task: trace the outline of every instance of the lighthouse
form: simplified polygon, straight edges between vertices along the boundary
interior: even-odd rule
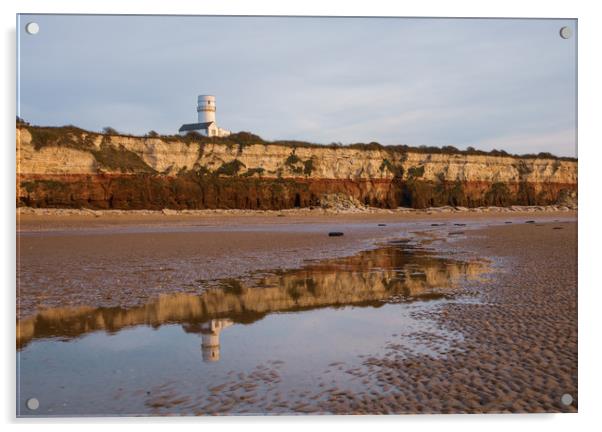
[[[199,95],[197,101],[198,123],[210,123],[215,122],[215,117],[216,109],[215,100],[215,96],[211,95]]]
[[[185,124],[180,127],[179,132],[180,135],[185,135],[191,132],[196,132],[209,137],[224,137],[229,136],[232,132],[218,127],[216,121],[216,99],[214,95],[199,95],[197,99],[197,107],[198,121],[197,123]]]

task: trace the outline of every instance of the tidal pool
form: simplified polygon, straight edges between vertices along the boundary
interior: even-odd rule
[[[166,294],[143,306],[126,309],[85,307],[47,309],[17,322],[17,403],[19,416],[105,416],[183,414],[264,414],[321,412],[320,401],[335,391],[387,392],[370,374],[370,361],[389,356],[415,355],[442,356],[455,343],[462,340],[462,334],[445,330],[424,316],[424,312],[434,311],[443,304],[462,300],[462,282],[479,278],[489,270],[485,262],[458,260],[398,241],[350,257],[311,262],[297,270],[256,272],[248,278],[198,281],[205,289],[202,294]],[[26,402],[31,398],[39,399],[38,410],[28,410]]]

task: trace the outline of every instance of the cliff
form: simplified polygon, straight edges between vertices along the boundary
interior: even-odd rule
[[[419,208],[444,205],[465,206],[549,205],[577,192],[577,161],[565,158],[543,157],[522,157],[500,154],[431,151],[378,145],[322,146],[292,142],[271,144],[249,134],[237,134],[230,138],[211,139],[199,136],[177,137],[139,137],[96,134],[73,127],[47,128],[19,125],[17,129],[17,204],[35,207],[81,207],[103,209],[221,208],[276,209],[318,205],[325,194],[344,194],[366,205],[389,208],[401,206]]]

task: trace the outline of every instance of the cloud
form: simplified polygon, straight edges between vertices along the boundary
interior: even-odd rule
[[[561,139],[550,140],[550,150],[563,155],[574,155],[576,38],[564,40],[557,35],[561,25],[576,25],[571,20],[522,20],[347,18],[181,17],[77,16],[44,15],[23,17],[22,23],[34,19],[42,26],[37,37],[22,36],[20,48],[21,116],[34,124],[75,124],[97,130],[107,125],[133,133],[144,133],[150,129],[173,134],[182,123],[195,121],[196,94],[212,93],[217,96],[219,124],[227,129],[252,131],[268,139],[299,139],[325,143],[375,141],[385,144],[448,145],[484,148],[494,143],[513,145],[520,154],[548,144],[534,139],[500,141],[507,137],[543,137],[567,130],[565,145]]]

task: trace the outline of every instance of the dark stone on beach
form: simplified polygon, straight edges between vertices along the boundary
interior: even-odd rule
[[[533,224],[536,222],[532,220],[528,220],[530,221],[526,221],[525,223]]]
[[[512,224],[512,222],[510,221],[506,221],[505,224]]]
[[[463,235],[466,233],[463,231],[454,231],[456,232],[451,232],[448,234],[449,236],[454,235]]]
[[[378,226],[385,226],[387,225],[383,223],[379,223]]]
[[[393,240],[389,242],[389,244],[394,245],[406,245],[411,241],[408,239],[402,239],[398,240]]]
[[[466,224],[464,223],[454,223],[455,226],[466,226]]]
[[[443,224],[432,223],[431,226],[442,226]]]
[[[335,237],[342,236],[345,234],[342,232],[330,232],[328,233],[329,237]]]

